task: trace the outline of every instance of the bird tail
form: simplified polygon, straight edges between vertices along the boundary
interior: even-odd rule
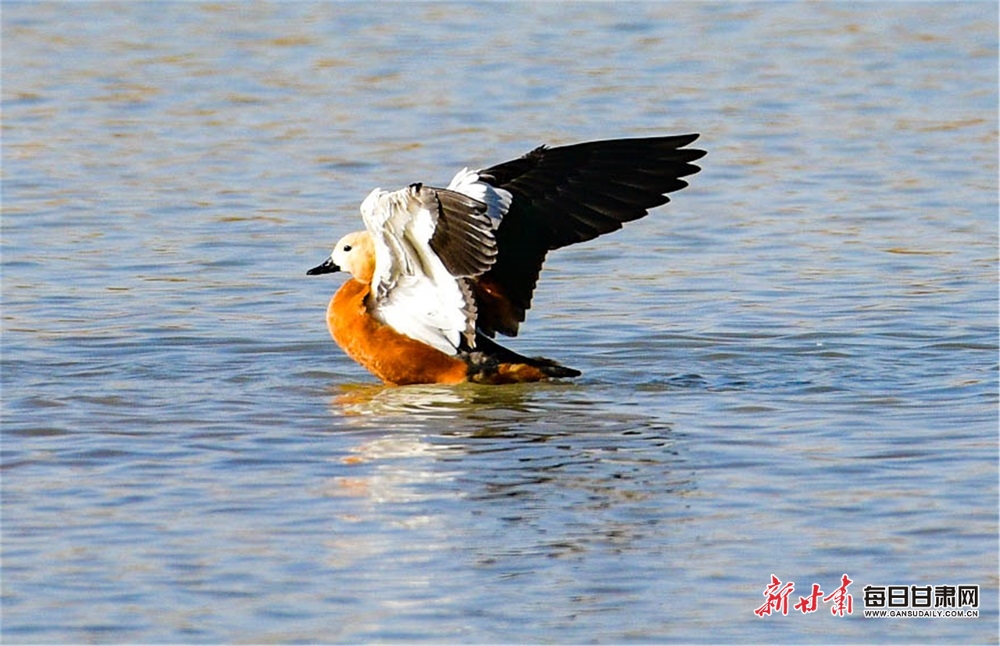
[[[468,373],[469,380],[478,383],[500,384],[528,382],[575,377],[580,376],[580,371],[563,366],[552,360],[540,357],[526,357],[504,347],[482,334],[476,333],[476,349],[467,353]]]

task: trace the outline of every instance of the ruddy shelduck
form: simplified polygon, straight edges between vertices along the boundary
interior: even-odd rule
[[[525,318],[547,252],[619,229],[626,222],[646,216],[649,209],[670,201],[666,194],[688,186],[682,178],[700,171],[694,163],[706,152],[688,147],[699,135],[690,135],[609,140],[550,148],[541,146],[520,158],[481,170],[462,169],[443,190],[416,183],[396,191],[373,190],[360,205],[366,230],[347,234],[336,244],[328,260],[307,272],[310,276],[344,270],[351,275],[331,299],[327,312],[328,329],[336,342],[352,358],[389,385],[476,382],[495,384],[575,377],[582,373],[548,359],[524,357],[495,343],[495,333],[514,337]]]

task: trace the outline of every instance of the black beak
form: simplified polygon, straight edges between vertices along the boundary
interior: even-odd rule
[[[317,275],[338,272],[342,270],[338,265],[334,263],[332,259],[328,258],[325,262],[320,265],[308,270],[306,275]]]

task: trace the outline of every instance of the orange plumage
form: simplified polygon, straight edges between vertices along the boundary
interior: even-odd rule
[[[422,383],[458,384],[467,380],[467,366],[464,361],[399,333],[370,315],[365,302],[371,290],[371,284],[352,278],[341,287],[330,301],[327,312],[328,328],[334,340],[350,357],[388,384],[399,385]]]

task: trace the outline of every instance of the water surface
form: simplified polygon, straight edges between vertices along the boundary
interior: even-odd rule
[[[997,641],[997,9],[995,4],[406,4],[3,3],[2,636],[4,642],[917,642],[992,643]],[[446,182],[460,167],[496,164],[545,143],[700,131],[704,170],[669,205],[611,237],[551,254],[516,350],[552,357],[585,373],[571,383],[502,387],[382,387],[332,345],[323,312],[340,279],[304,277],[342,233],[361,227],[357,206],[371,188]],[[979,584],[977,619],[863,619],[863,586]],[[792,604],[816,582],[828,593],[848,573],[855,612],[754,616],[772,574],[796,584]]]

